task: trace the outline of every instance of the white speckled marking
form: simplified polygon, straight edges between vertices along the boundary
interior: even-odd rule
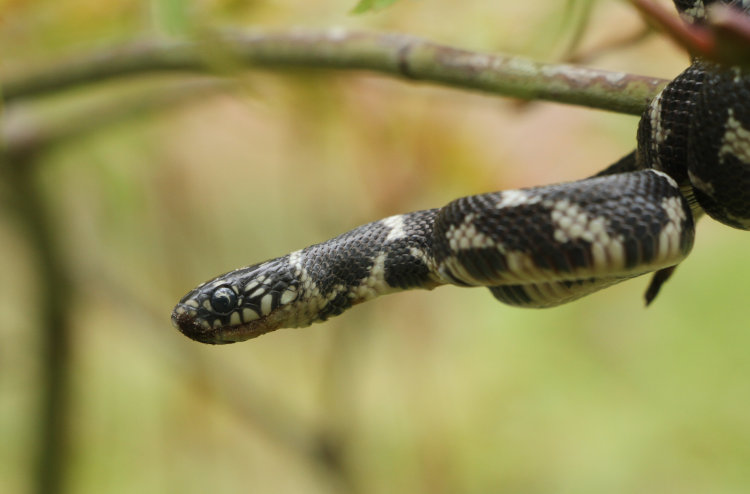
[[[358,301],[365,301],[394,290],[389,286],[385,280],[385,261],[387,257],[387,253],[381,252],[375,257],[369,276],[361,281],[358,286],[354,287],[349,294],[349,297]]]
[[[302,250],[298,250],[289,254],[288,261],[291,266],[296,268],[300,268],[300,270],[302,266],[301,263],[302,254]]]
[[[381,220],[381,224],[382,224],[390,229],[386,237],[385,241],[386,243],[394,241],[402,238],[406,236],[406,232],[404,228],[404,219],[403,215],[396,215]]]
[[[713,185],[700,179],[697,175],[693,174],[691,170],[688,170],[688,176],[691,183],[694,187],[707,194],[712,197],[715,192]]]
[[[693,23],[696,19],[700,18],[704,18],[706,14],[705,8],[702,0],[696,0],[693,4],[694,6],[690,8],[684,10],[682,17],[686,19],[688,22]]]
[[[478,248],[484,248],[496,246],[494,240],[488,236],[482,233],[477,231],[474,224],[475,214],[469,213],[464,218],[460,225],[450,225],[446,233],[446,237],[449,242],[450,248],[454,251]]]
[[[652,137],[657,146],[661,146],[666,140],[670,133],[670,129],[663,128],[661,116],[662,96],[663,92],[660,92],[652,101],[649,107],[649,118],[651,125],[651,131]],[[660,160],[658,159],[659,153],[656,153],[656,157],[657,163],[653,164],[655,166],[660,166]]]
[[[680,198],[675,196],[675,197],[666,198],[662,199],[661,206],[666,212],[671,222],[679,226],[680,223],[686,219],[686,214],[681,202]]]
[[[335,299],[340,293],[350,292],[349,288],[345,285],[341,284],[336,284],[331,290],[325,297],[320,296],[320,294],[314,299],[317,300],[319,309],[323,308],[329,303]]]
[[[602,269],[620,267],[624,261],[624,250],[621,235],[613,238],[608,232],[609,220],[604,217],[591,217],[576,204],[572,203],[566,199],[555,202],[551,214],[551,218],[555,227],[554,238],[557,242],[564,243],[579,239],[589,242],[594,265],[591,268]]]
[[[309,293],[312,296],[318,296],[319,292],[308,272],[304,266],[302,261],[303,251],[299,250],[289,254],[289,263],[294,269],[294,275],[299,281],[299,290],[304,294],[303,297],[307,297]]]
[[[744,128],[739,120],[735,119],[733,109],[730,108],[728,112],[729,114],[727,122],[725,125],[725,131],[719,151],[720,162],[724,162],[724,156],[729,155],[735,156],[741,162],[750,164],[750,131]]]
[[[672,259],[677,259],[682,257],[680,250],[681,225],[686,218],[686,214],[679,197],[664,198],[661,202],[661,206],[669,217],[669,221],[662,229],[659,236],[659,248],[657,260],[664,261]]]
[[[198,308],[199,306],[197,300],[193,299],[191,299],[186,302],[183,304],[191,307]]]
[[[431,273],[437,272],[436,266],[435,259],[429,256],[423,251],[415,247],[410,247],[410,255],[419,260],[426,266]]]
[[[521,190],[508,190],[502,192],[500,201],[495,206],[497,209],[538,203],[542,197],[533,195],[527,191]]]

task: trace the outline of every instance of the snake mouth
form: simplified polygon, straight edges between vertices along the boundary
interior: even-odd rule
[[[199,318],[193,307],[180,303],[174,309],[171,316],[172,325],[184,335],[191,339],[202,343],[215,345],[235,343],[254,338],[279,328],[270,326],[267,321],[259,320],[232,326],[222,325],[214,327],[205,320]]]
[[[217,338],[217,329],[206,328],[197,318],[194,313],[190,308],[182,304],[178,304],[173,311],[171,317],[171,321],[173,326],[184,335],[191,339],[202,343],[213,344],[219,344],[230,343],[230,341],[224,341],[220,338]]]

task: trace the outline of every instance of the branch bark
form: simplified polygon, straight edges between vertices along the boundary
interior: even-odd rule
[[[324,31],[297,30],[273,33],[247,33],[226,32],[213,39],[198,41],[140,41],[94,51],[7,78],[2,84],[2,92],[6,100],[26,98],[79,85],[116,77],[160,71],[216,72],[226,68],[227,54],[233,68],[321,68],[347,70],[365,70],[399,77],[529,100],[544,100],[638,115],[667,81],[661,79],[563,64],[542,63],[519,57],[475,52],[442,45],[412,36],[348,31],[335,29]]]

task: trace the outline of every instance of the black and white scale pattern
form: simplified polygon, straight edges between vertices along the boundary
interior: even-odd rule
[[[363,225],[332,239],[263,263],[232,271],[198,286],[179,301],[172,314],[173,324],[186,335],[201,342],[217,344],[244,340],[284,327],[303,327],[342,313],[351,306],[387,293],[416,288],[431,289],[444,284],[487,287],[500,302],[523,307],[548,307],[562,304],[623,280],[656,270],[646,301],[650,301],[678,263],[690,252],[694,237],[694,220],[704,212],[729,226],[750,230],[750,74],[747,69],[722,66],[696,59],[691,66],[658,94],[640,120],[637,150],[597,175],[577,182],[476,195],[458,199],[441,208],[398,215]],[[702,23],[709,0],[674,1],[688,22]],[[748,15],[750,0],[722,2],[739,7],[737,15]]]

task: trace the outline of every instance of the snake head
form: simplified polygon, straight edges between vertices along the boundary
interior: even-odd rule
[[[199,342],[211,344],[225,344],[247,340],[289,325],[289,311],[297,297],[296,287],[283,268],[285,263],[277,259],[224,274],[204,283],[187,293],[177,304],[173,310],[171,318],[173,326],[186,336]]]

